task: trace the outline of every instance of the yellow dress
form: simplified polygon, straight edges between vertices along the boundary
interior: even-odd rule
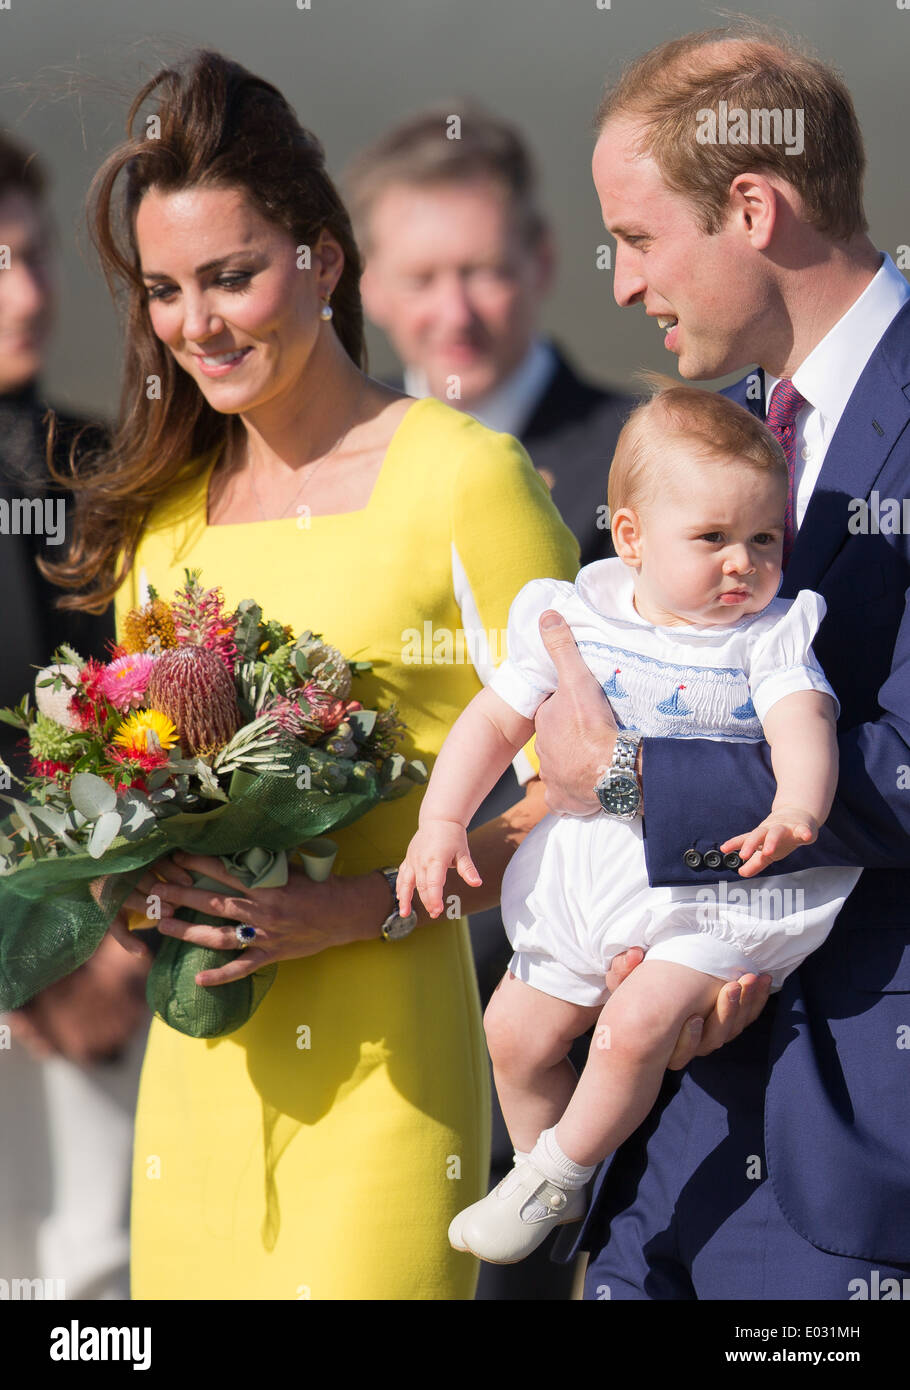
[[[395,943],[368,940],[279,964],[276,982],[249,1023],[223,1040],[193,1040],[153,1020],[141,1078],[135,1136],[132,1227],[134,1299],[470,1299],[476,1285],[477,1261],[449,1247],[446,1228],[455,1212],[486,1193],[489,1156],[489,1072],[466,918],[442,918]],[[217,453],[199,459],[200,472],[161,503],[146,528],[132,572],[116,597],[118,624],[150,584],[166,598],[183,582],[185,567],[200,567],[204,584],[221,586],[230,605],[253,596],[269,617],[320,633],[349,657],[374,663],[351,693],[365,705],[396,700],[408,731],[398,750],[431,766],[452,723],[482,685],[478,674],[503,660],[508,607],[522,585],[535,576],[575,577],[579,551],[521,445],[432,398],[411,405],[392,438],[368,504],[357,512],[213,526],[206,522],[207,489]],[[421,792],[417,789],[332,836],[340,848],[334,871],[352,876],[400,862],[417,824]]]

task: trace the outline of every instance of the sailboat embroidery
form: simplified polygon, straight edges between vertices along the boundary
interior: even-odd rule
[[[683,683],[676,688],[671,696],[657,704],[656,708],[663,713],[681,716],[691,714],[693,711],[680,700],[680,692],[686,688]]]
[[[755,708],[750,698],[731,712],[733,717],[742,720],[753,719],[757,717]]]
[[[621,671],[621,668],[616,668],[610,680],[606,683],[602,687],[605,694],[611,698],[628,698],[628,693],[619,683],[617,678]]]

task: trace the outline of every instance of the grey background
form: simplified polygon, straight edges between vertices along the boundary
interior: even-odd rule
[[[232,0],[230,7],[205,0],[15,0],[0,14],[0,124],[36,148],[53,176],[52,200],[63,246],[59,328],[44,379],[51,395],[76,407],[114,415],[119,393],[119,323],[85,231],[84,196],[98,163],[123,136],[130,98],[164,61],[176,61],[197,45],[218,49],[277,85],[326,147],[330,169],[336,176],[353,152],[395,121],[427,104],[471,95],[520,125],[538,156],[544,205],[555,227],[561,254],[560,274],[546,309],[543,327],[559,336],[588,374],[626,384],[638,366],[675,370],[656,327],[639,312],[619,311],[612,297],[612,275],[595,268],[596,247],[606,242],[590,172],[593,115],[604,82],[627,58],[669,37],[722,23],[725,10],[696,0],[614,0],[609,9],[597,9],[597,0],[350,0],[310,0],[311,9],[298,9],[296,0]],[[874,241],[892,254],[910,239],[906,153],[910,122],[906,70],[910,46],[910,14],[893,0],[800,0],[774,5],[754,0],[739,5],[738,12],[781,25],[809,40],[822,58],[840,67],[855,100],[867,145],[866,205]],[[380,334],[370,331],[370,371],[382,376],[395,362]]]

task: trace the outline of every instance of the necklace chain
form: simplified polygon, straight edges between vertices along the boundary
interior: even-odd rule
[[[296,504],[306,487],[325,462],[337,454],[353,425],[366,385],[364,380],[345,429],[333,449],[315,464],[307,474],[302,483],[277,517],[267,518],[256,484],[254,468],[250,464],[249,471],[251,490],[262,520],[284,519],[292,506]]]

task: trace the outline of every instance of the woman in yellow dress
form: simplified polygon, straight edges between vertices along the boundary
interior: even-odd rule
[[[372,669],[351,692],[366,705],[396,701],[408,731],[400,750],[431,765],[450,726],[500,659],[511,599],[534,576],[574,577],[579,550],[519,443],[432,399],[413,401],[364,375],[358,256],[346,214],[324,169],[322,149],[274,88],[217,54],[204,51],[149,82],[132,107],[127,141],[110,155],[95,178],[94,235],[107,273],[127,282],[129,305],[122,414],[112,448],[76,486],[80,505],[74,551],[54,576],[82,592],[66,602],[97,609],[115,597],[118,622],[153,589],[169,596],[192,566],[233,605],[246,596],[297,631],[308,627]],[[469,890],[452,870],[448,914],[395,940],[380,934],[396,910],[393,888],[380,870],[399,864],[417,823],[420,793],[382,804],[333,837],[340,848],[333,876],[320,885],[295,872],[286,888],[245,891],[213,859],[175,857],[226,882],[224,895],[189,888],[187,874],[164,862],[165,885],[146,877],[127,905],[141,911],[153,885],[166,901],[159,930],[233,953],[233,927],[185,924],[170,914],[189,906],[257,928],[251,948],[199,981],[216,984],[280,960],[277,979],[252,1020],[228,1037],[200,1042],[152,1021],[137,1109],[132,1226],[135,1299],[465,1299],[473,1296],[477,1262],[447,1245],[451,1216],[487,1191],[489,1140],[488,1068],[465,914],[495,904],[507,859],[546,808],[529,760],[525,801],[470,837],[484,886]],[[161,84],[158,134],[132,139],[132,122],[143,100]],[[129,171],[121,242],[112,211],[114,181]]]

